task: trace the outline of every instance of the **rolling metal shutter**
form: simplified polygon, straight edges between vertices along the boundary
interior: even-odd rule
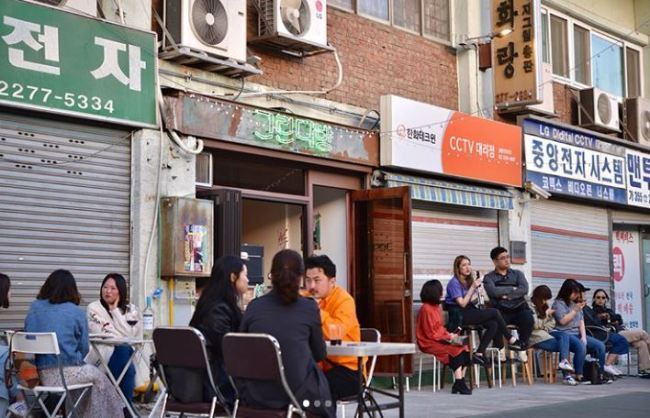
[[[627,211],[620,211],[618,210],[612,211],[612,223],[622,225],[629,225],[650,226],[650,213],[646,210],[639,208],[639,212]]]
[[[412,214],[413,285],[413,299],[419,301],[419,295],[421,288],[426,281],[432,279],[441,280],[444,288],[453,273],[453,262],[456,256],[463,254],[471,258],[473,270],[478,270],[483,275],[495,268],[489,256],[490,249],[498,245],[498,229],[497,210],[491,209],[468,208],[460,206],[442,205],[423,202],[414,202]]]
[[[118,272],[128,278],[130,243],[130,199],[131,165],[130,136],[127,132],[9,116],[0,114],[0,271],[10,276],[13,285],[10,310],[0,312],[0,328],[22,328],[26,311],[44,281],[53,270],[60,268],[69,269],[76,278],[84,305],[98,298],[101,280],[108,272]]]
[[[585,205],[546,200],[532,202],[531,218],[533,287],[542,284],[549,285],[555,297],[564,279],[573,278],[592,289],[610,286],[610,243],[608,215],[606,209]]]

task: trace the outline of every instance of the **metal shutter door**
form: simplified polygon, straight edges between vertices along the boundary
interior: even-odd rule
[[[453,273],[453,262],[456,256],[463,254],[471,259],[474,270],[479,270],[483,275],[494,268],[489,256],[490,249],[498,245],[498,223],[496,210],[468,208],[457,206],[443,206],[416,202],[412,214],[413,284],[414,300],[419,300],[419,294],[422,286],[426,281],[434,278],[442,281],[444,288]]]
[[[650,213],[646,210],[644,213],[642,208],[639,210],[642,212],[620,211],[616,210],[612,211],[612,223],[614,224],[637,225],[650,226]]]
[[[59,268],[68,269],[74,274],[85,305],[98,298],[101,280],[108,272],[117,272],[129,277],[131,152],[128,132],[117,131],[14,117],[2,116],[0,122],[0,271],[9,275],[12,281],[12,296],[10,310],[0,313],[0,328],[22,328],[26,311],[48,274]]]
[[[531,219],[533,287],[542,284],[549,285],[555,297],[564,279],[573,278],[593,289],[599,287],[608,287],[610,280],[610,250],[609,223],[606,209],[576,204],[553,201],[534,201],[532,205]]]

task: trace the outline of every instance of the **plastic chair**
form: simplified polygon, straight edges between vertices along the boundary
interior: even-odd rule
[[[51,418],[55,417],[65,402],[67,412],[66,417],[78,416],[76,410],[80,402],[92,387],[91,383],[67,385],[60,357],[60,352],[57,337],[55,333],[40,333],[18,332],[11,337],[11,346],[12,360],[15,353],[38,355],[56,355],[61,379],[61,386],[45,386],[39,385],[32,388],[18,384],[18,389],[27,394],[32,394],[35,398],[35,402],[28,406],[27,416],[38,403],[48,417]],[[61,396],[51,412],[43,400],[48,394],[55,394]],[[74,403],[71,402],[71,391],[79,391],[81,392]]]
[[[153,333],[153,339],[160,376],[167,390],[163,403],[162,416],[168,413],[199,415],[213,417],[217,412],[231,416],[224,399],[215,383],[208,358],[204,336],[197,329],[190,327],[157,327]],[[203,401],[203,387],[206,377],[214,395],[209,403]]]
[[[372,328],[361,328],[360,333],[360,338],[362,342],[373,342],[377,343],[381,342],[381,334],[378,329]],[[358,399],[356,395],[344,398],[337,401],[337,408],[340,406],[342,417],[345,418],[345,406],[351,404],[356,403]],[[370,386],[372,380],[377,359],[377,356],[372,356],[370,360],[370,365],[365,386]]]
[[[242,404],[238,396],[235,402],[233,417],[237,416],[254,418],[281,417],[292,417],[295,413],[304,418],[307,416],[289,386],[284,371],[280,346],[277,340],[269,334],[253,333],[229,333],[224,336],[222,345],[223,349],[224,364],[226,371],[232,380],[250,380],[274,382],[282,386],[290,402],[286,408],[274,410],[267,408],[262,409]],[[242,359],[255,359],[255,361],[242,361]]]

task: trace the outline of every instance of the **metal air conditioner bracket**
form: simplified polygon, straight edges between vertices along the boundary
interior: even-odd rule
[[[241,63],[232,59],[227,59],[214,56],[202,51],[179,45],[178,48],[171,48],[159,52],[159,58],[166,60],[173,61],[179,64],[195,67],[207,71],[218,73],[233,78],[243,78],[256,75],[261,75],[263,71],[248,63]]]
[[[248,41],[249,45],[280,52],[289,55],[300,58],[305,58],[311,56],[334,51],[332,47],[310,42],[303,39],[289,37],[284,35],[274,34],[257,37]]]

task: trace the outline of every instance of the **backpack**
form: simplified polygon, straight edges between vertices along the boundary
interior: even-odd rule
[[[585,379],[590,381],[594,385],[598,385],[603,384],[602,377],[602,373],[598,361],[592,360],[585,360],[584,365],[583,371],[583,375]]]

